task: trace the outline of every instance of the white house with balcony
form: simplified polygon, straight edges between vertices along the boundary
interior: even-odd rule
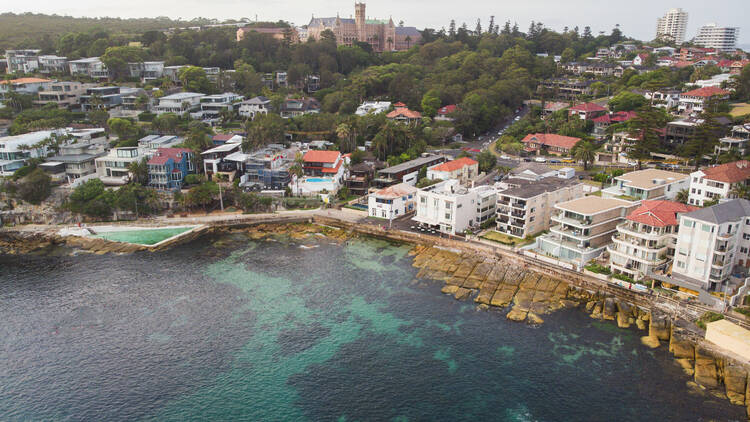
[[[97,177],[106,185],[126,185],[130,180],[131,175],[129,169],[132,163],[143,159],[147,157],[146,151],[142,150],[137,147],[123,147],[119,148],[113,148],[105,155],[95,159]]]
[[[68,62],[70,73],[72,75],[85,75],[95,79],[108,79],[110,75],[106,65],[101,61],[99,57],[91,57],[89,58],[85,58],[74,60]]]
[[[366,115],[370,113],[375,114],[379,114],[385,112],[391,108],[391,102],[385,101],[365,101],[359,106],[355,112],[356,115],[361,116]]]
[[[48,148],[40,143],[56,134],[62,135],[64,130],[44,130],[14,136],[0,137],[0,176],[10,176],[17,170],[25,165],[28,159],[33,158],[46,157],[48,153]]]
[[[700,206],[704,205],[706,201],[712,201],[734,197],[733,190],[737,187],[750,184],[750,161],[744,160],[728,163],[716,166],[703,168],[690,174],[690,186],[688,204]]]
[[[210,120],[214,120],[220,117],[222,111],[233,111],[237,108],[237,104],[244,98],[242,96],[231,92],[226,92],[221,94],[207,95],[200,98],[200,111],[191,114],[191,117],[198,119]]]
[[[644,169],[623,174],[614,179],[614,185],[602,190],[602,198],[618,198],[633,201],[665,199],[671,200],[675,198],[678,192],[689,188],[690,184],[690,177],[684,174],[657,169]]]
[[[613,243],[607,247],[610,257],[610,267],[614,274],[624,274],[636,280],[641,279],[664,265],[674,257],[679,226],[678,219],[680,214],[691,212],[699,208],[672,201],[660,200],[653,201],[647,200],[627,216],[625,221],[617,226],[617,231],[612,238]]]
[[[420,190],[417,194],[417,208],[416,215],[413,220],[423,226],[436,229],[443,233],[454,235],[465,231],[470,228],[477,228],[484,222],[494,217],[496,211],[497,193],[492,186],[481,186],[473,188],[467,188],[461,185],[458,180],[453,179],[438,183]]]
[[[154,112],[158,115],[166,113],[184,114],[184,113],[199,110],[201,101],[205,94],[189,92],[182,92],[159,98],[159,104],[154,108]]]
[[[253,119],[256,115],[261,114],[267,114],[271,106],[271,101],[267,98],[263,96],[259,96],[243,101],[238,104],[238,113],[241,117],[246,118]]]
[[[395,185],[384,188],[370,194],[368,198],[368,215],[372,217],[392,220],[403,216],[415,210],[417,188],[404,183],[400,183]]]

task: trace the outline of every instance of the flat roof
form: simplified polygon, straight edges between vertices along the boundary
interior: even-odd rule
[[[631,202],[614,198],[604,198],[596,196],[586,196],[588,197],[579,198],[566,202],[557,204],[555,207],[559,209],[565,210],[584,215],[592,215],[620,207],[629,207],[635,205]]]
[[[615,178],[617,180],[623,180],[628,182],[626,186],[648,190],[686,179],[690,177],[690,175],[657,169],[645,169],[624,174]],[[661,183],[654,183],[655,180],[664,181]]]
[[[415,167],[420,167],[441,158],[445,160],[446,158],[440,155],[433,155],[426,157],[422,157],[412,160],[393,166],[380,170],[379,173],[384,174],[394,174],[398,173],[402,171],[411,169]]]
[[[174,100],[190,98],[197,97],[195,96],[203,97],[206,95],[205,94],[189,92],[179,92],[181,93],[177,93],[162,97],[159,98],[159,100]]]
[[[228,152],[240,147],[241,144],[237,143],[226,143],[213,148],[212,148],[201,153],[201,155],[210,154],[208,153]]]
[[[559,189],[576,185],[581,183],[579,181],[572,179],[564,179],[556,177],[546,177],[536,181],[531,181],[524,179],[513,179],[512,183],[519,186],[510,188],[504,191],[498,192],[498,195],[503,195],[526,199],[532,198],[541,194],[558,190]]]

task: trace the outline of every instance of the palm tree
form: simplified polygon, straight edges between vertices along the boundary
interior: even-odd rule
[[[410,44],[412,40],[412,39],[408,34],[405,38],[405,41],[407,45],[407,49],[409,49],[410,48]]]
[[[740,184],[735,184],[732,188],[730,192],[730,196],[734,198],[746,199],[750,199],[750,186],[746,185],[743,183],[738,183]]]
[[[336,131],[337,136],[342,142],[343,145],[346,141],[346,146],[349,146],[351,134],[351,128],[347,123],[342,123],[337,126]]]
[[[689,196],[689,192],[688,189],[683,189],[679,191],[678,192],[675,198],[677,202],[684,203],[682,204],[687,204]]]
[[[148,182],[148,169],[147,158],[145,157],[140,160],[136,160],[129,164],[128,169],[132,177],[132,181],[137,184],[144,185]]]
[[[295,181],[297,189],[297,194],[299,194],[299,179],[304,175],[303,168],[303,162],[304,164],[303,156],[301,152],[296,153],[294,163],[289,169],[290,174],[295,175]]]
[[[595,152],[596,148],[591,142],[587,141],[581,141],[575,145],[574,150],[574,157],[578,160],[583,162],[584,171],[587,171],[590,163],[594,161],[595,157]]]

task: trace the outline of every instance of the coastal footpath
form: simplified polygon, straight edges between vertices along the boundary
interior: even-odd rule
[[[493,248],[477,242],[449,239],[397,230],[387,230],[378,225],[360,224],[349,214],[325,210],[282,214],[214,216],[209,219],[181,219],[168,222],[175,224],[200,223],[199,227],[173,241],[155,247],[110,241],[92,237],[62,236],[58,234],[59,227],[25,227],[20,230],[3,229],[0,233],[0,251],[13,254],[44,253],[51,248],[62,245],[95,253],[126,253],[161,250],[212,233],[235,231],[247,233],[251,239],[261,239],[285,233],[295,239],[305,239],[319,234],[340,242],[355,236],[375,237],[414,245],[411,254],[419,277],[444,282],[442,291],[458,300],[473,300],[480,308],[501,310],[509,320],[541,325],[545,315],[563,308],[579,308],[597,319],[611,321],[622,328],[636,327],[644,332],[642,343],[654,348],[666,345],[686,374],[691,375],[690,387],[746,407],[750,420],[750,385],[748,381],[750,362],[704,340],[702,331],[693,322],[705,311],[701,307],[678,302],[673,299],[624,289],[584,274],[556,267],[504,249]],[[165,226],[165,221],[149,221],[139,225]]]

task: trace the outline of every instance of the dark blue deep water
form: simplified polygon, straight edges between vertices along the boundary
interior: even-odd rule
[[[640,344],[638,331],[618,329],[613,323],[595,321],[579,310],[570,310],[548,315],[540,328],[509,322],[500,311],[478,311],[472,302],[460,302],[439,293],[442,283],[416,279],[407,248],[372,240],[357,240],[341,247],[326,240],[306,241],[307,247],[291,241],[254,241],[237,234],[201,239],[166,252],[122,255],[0,257],[0,421],[224,421],[669,421],[744,420],[744,409],[689,389],[685,377],[664,347],[651,351]]]

